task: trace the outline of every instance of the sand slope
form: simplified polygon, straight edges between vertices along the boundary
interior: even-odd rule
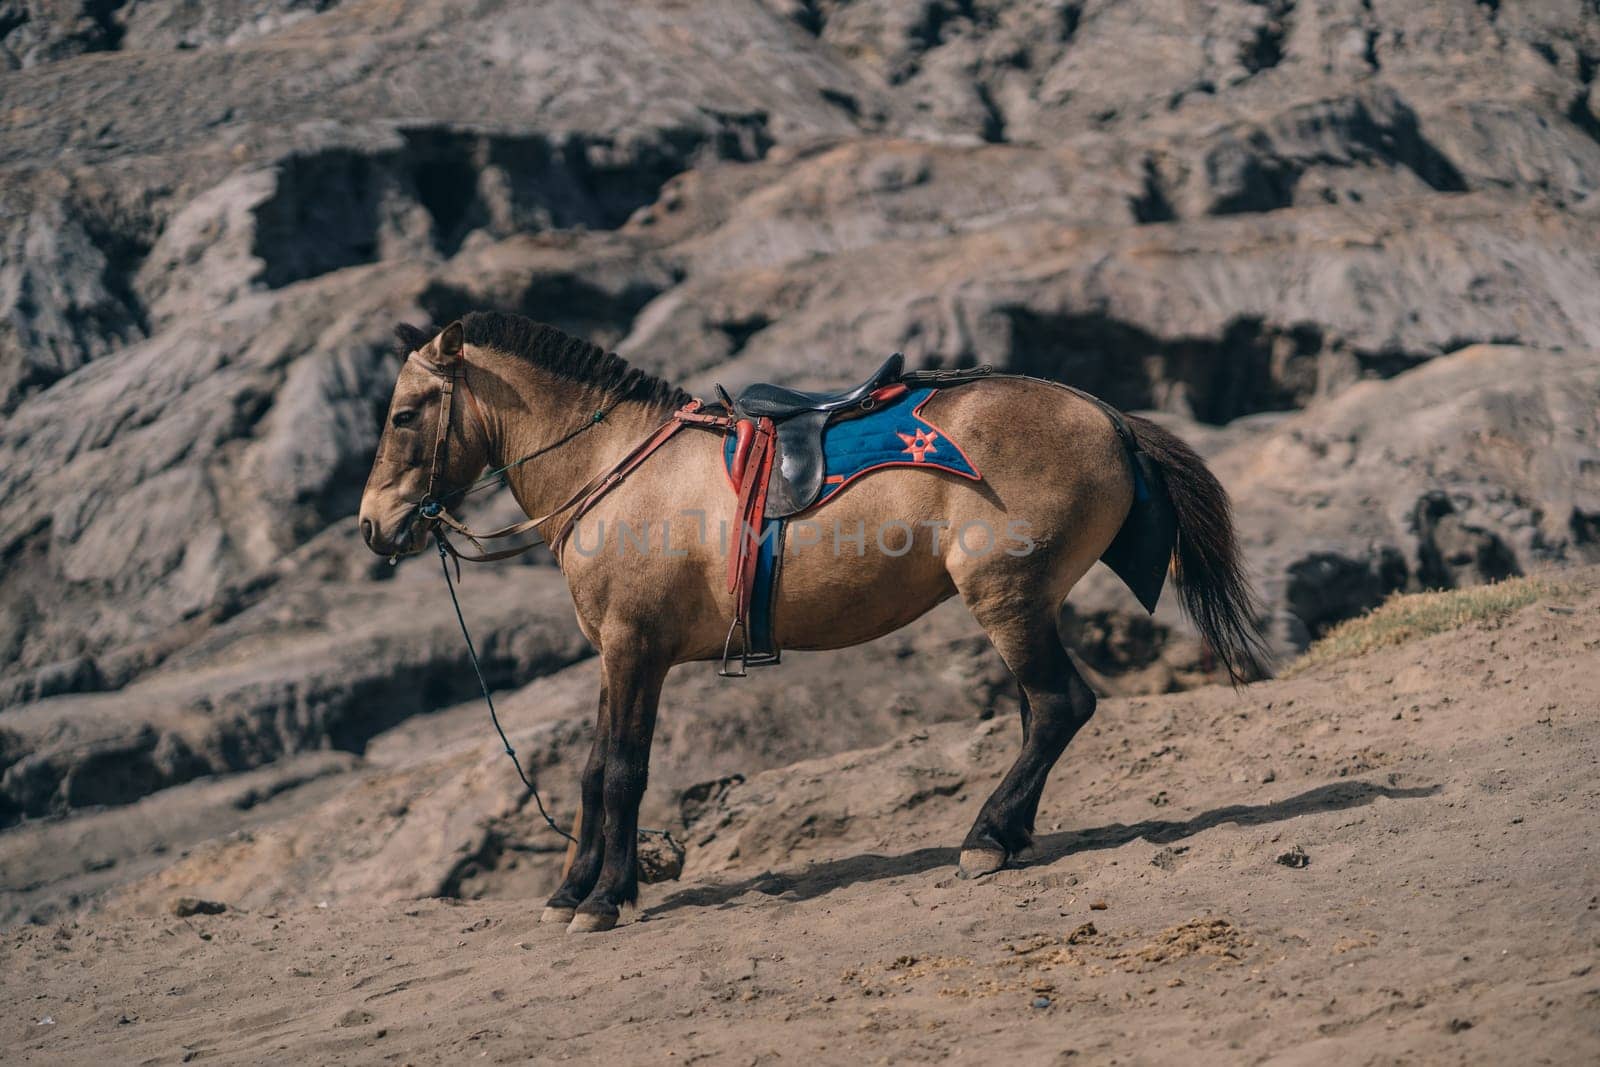
[[[12,927],[0,944],[0,1057],[9,1063],[315,1062],[319,1063],[596,1062],[971,1062],[983,1056],[1023,1063],[1291,1062],[1594,1062],[1600,1050],[1600,876],[1593,831],[1600,812],[1600,573],[1588,569],[1564,595],[1513,615],[1284,682],[1107,702],[1057,772],[1042,809],[1037,861],[971,884],[953,877],[954,849],[969,818],[1015,748],[1014,720],[923,726],[884,746],[772,769],[732,789],[693,824],[688,873],[680,883],[647,887],[641,910],[612,934],[576,938],[536,923],[539,900],[366,902],[346,895],[318,908],[311,884],[304,903],[180,919],[156,910],[181,888],[166,881],[132,887],[107,910],[53,926]],[[1297,848],[1309,858],[1302,868],[1278,860]]]

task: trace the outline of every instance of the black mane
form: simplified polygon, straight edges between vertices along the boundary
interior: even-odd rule
[[[566,380],[593,386],[618,399],[638,400],[645,403],[680,406],[690,400],[690,395],[662,379],[630,366],[625,360],[589,342],[520,315],[495,311],[471,312],[462,319],[467,344],[491,348],[525,360]],[[395,329],[397,340],[405,351],[412,351],[427,343],[434,335],[401,322]]]

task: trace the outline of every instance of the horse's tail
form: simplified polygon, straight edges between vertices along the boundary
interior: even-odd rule
[[[1136,416],[1123,416],[1138,446],[1162,469],[1178,526],[1171,567],[1185,610],[1212,651],[1225,666],[1234,684],[1265,673],[1270,657],[1255,621],[1259,614],[1258,600],[1245,573],[1228,494],[1200,457],[1189,445],[1153,422]]]

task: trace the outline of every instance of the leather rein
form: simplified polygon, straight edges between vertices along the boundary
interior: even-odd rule
[[[417,506],[416,522],[443,525],[464,537],[478,549],[478,555],[463,553],[433,530],[440,546],[459,562],[491,562],[518,556],[546,543],[558,555],[578,520],[680,430],[691,425],[732,433],[736,423],[733,417],[702,412],[700,400],[689,401],[612,466],[585,483],[560,505],[545,514],[487,532],[474,531],[449,512],[444,503],[445,497],[461,498],[489,485],[500,475],[564,445],[600,423],[620,402],[620,398],[595,411],[585,423],[548,445],[492,471],[466,489],[439,494],[438,483],[449,436],[456,383],[460,382],[487,440],[488,428],[481,406],[466,379],[464,357],[448,372],[422,358],[422,366],[441,380],[441,406],[426,494]],[[566,512],[570,512],[549,538],[489,552],[482,542],[504,539],[536,529]]]

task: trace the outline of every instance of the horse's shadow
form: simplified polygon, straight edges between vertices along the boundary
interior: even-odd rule
[[[1073,853],[1120,847],[1139,838],[1158,845],[1175,842],[1228,822],[1247,827],[1282,821],[1309,814],[1343,810],[1363,806],[1379,798],[1414,799],[1438,794],[1440,785],[1405,788],[1357,781],[1324,785],[1277,802],[1255,805],[1228,805],[1185,820],[1146,820],[1131,825],[1118,823],[1090,829],[1038,836],[1028,866],[1047,864]],[[780,873],[768,871],[736,882],[695,886],[678,891],[643,912],[641,918],[652,918],[682,906],[729,907],[740,897],[752,891],[793,901],[809,900],[850,885],[915,874],[956,865],[959,849],[941,847],[919,849],[893,856],[863,854],[817,863],[802,869]]]

